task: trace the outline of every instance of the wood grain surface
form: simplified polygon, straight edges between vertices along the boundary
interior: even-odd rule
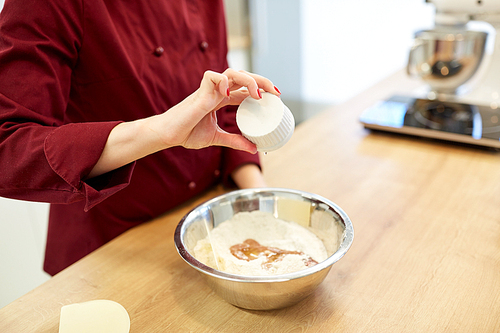
[[[290,142],[277,151],[262,156],[264,173],[269,186],[291,188],[316,193],[330,199],[344,209],[353,221],[355,233],[352,248],[333,268],[315,293],[298,304],[285,309],[269,311],[248,311],[231,306],[214,294],[195,271],[182,261],[175,249],[173,235],[178,221],[194,206],[226,190],[218,187],[155,220],[129,231],[62,272],[44,284],[0,310],[0,332],[57,332],[61,305],[97,299],[111,299],[123,305],[131,316],[131,332],[500,332],[500,156],[498,152],[426,139],[371,132],[364,129],[358,120],[360,113],[379,99],[414,89],[418,86],[401,72],[390,77],[346,103],[329,109],[298,126]]]

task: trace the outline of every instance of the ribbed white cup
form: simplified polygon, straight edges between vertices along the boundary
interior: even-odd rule
[[[291,137],[294,131],[295,123],[293,115],[280,98],[270,93],[262,93],[262,99],[258,100],[248,96],[240,105],[237,111],[236,118],[237,124],[243,135],[257,146],[258,151],[267,152],[275,150],[283,146]]]

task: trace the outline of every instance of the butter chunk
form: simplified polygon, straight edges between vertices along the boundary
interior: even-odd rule
[[[94,300],[86,302],[67,305],[61,308],[60,322],[59,327],[59,333],[128,333],[130,330],[130,318],[125,308],[120,304],[116,302],[108,300]]]
[[[288,221],[292,221],[304,227],[308,227],[310,224],[311,206],[310,202],[293,200],[285,198],[279,198],[277,204],[277,208],[279,218]]]

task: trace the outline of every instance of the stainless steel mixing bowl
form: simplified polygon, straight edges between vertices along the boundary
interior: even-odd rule
[[[209,285],[217,294],[228,302],[238,307],[255,310],[265,310],[281,308],[297,303],[313,292],[324,279],[333,265],[345,255],[352,243],[354,234],[352,223],[344,211],[334,203],[318,195],[296,190],[275,188],[262,188],[233,191],[217,197],[202,204],[195,208],[182,218],[176,229],[174,237],[176,247],[180,255],[190,266],[199,271]],[[198,241],[207,237],[207,225],[210,229],[229,219],[236,213],[256,210],[269,212],[279,219],[304,224],[322,240],[330,257],[316,265],[300,271],[286,274],[270,276],[245,276],[226,273],[205,265],[193,257],[193,249]]]
[[[458,87],[462,85],[470,79],[476,72],[484,55],[487,33],[478,31],[447,29],[442,28],[434,30],[426,30],[418,31],[415,35],[414,45],[410,51],[409,56],[407,70],[409,75],[419,77],[430,85],[431,89],[438,93],[454,93]]]

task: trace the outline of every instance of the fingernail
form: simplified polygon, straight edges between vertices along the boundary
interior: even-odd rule
[[[228,87],[227,89],[227,97],[231,96],[230,95],[230,91]]]
[[[281,93],[279,89],[275,86],[274,87],[274,88],[276,91],[277,92],[281,95]]]
[[[262,99],[262,96],[259,88],[257,91],[260,99],[261,97]]]

